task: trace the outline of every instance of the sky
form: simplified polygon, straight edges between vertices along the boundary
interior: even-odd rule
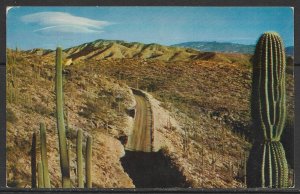
[[[13,7],[7,10],[7,47],[25,50],[36,48],[54,49],[58,46],[67,48],[99,39],[118,40],[123,40],[129,42],[156,43],[164,45],[170,45],[184,42],[195,41],[207,41],[228,42],[244,44],[255,44],[260,35],[264,32],[269,31],[275,31],[279,33],[283,39],[286,46],[294,46],[294,18],[293,9],[288,7],[136,7],[36,7],[24,6],[22,7]]]

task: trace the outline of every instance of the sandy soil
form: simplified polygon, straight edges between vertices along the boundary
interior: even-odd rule
[[[147,104],[149,104],[146,99],[142,96],[138,95],[135,95],[136,103],[136,109],[133,132],[129,135],[127,144],[126,145],[126,149],[133,151],[137,151],[150,152],[151,150],[151,134],[149,126],[149,122],[151,122],[148,118],[150,113],[147,107],[148,107]]]

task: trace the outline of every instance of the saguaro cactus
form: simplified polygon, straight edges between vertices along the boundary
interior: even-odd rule
[[[88,188],[92,188],[92,174],[91,176],[92,170],[92,137],[88,136],[86,146],[86,187]]]
[[[43,175],[43,183],[45,188],[49,188],[51,187],[50,182],[48,166],[47,152],[46,135],[45,126],[42,122],[40,125],[40,138],[41,156],[41,160]]]
[[[288,186],[288,167],[284,149],[280,141],[281,135],[283,131],[286,117],[286,101],[285,78],[285,74],[286,62],[283,42],[278,34],[274,32],[265,32],[260,38],[257,43],[254,58],[253,69],[251,107],[252,118],[254,125],[254,133],[256,139],[250,154],[247,166],[247,187],[269,187],[282,188]]]
[[[64,120],[63,105],[63,87],[62,66],[62,50],[59,46],[56,51],[56,98],[57,126],[59,138],[60,159],[62,178],[62,184],[63,188],[70,188],[71,186],[70,173],[70,169],[68,157],[67,148],[66,133]]]
[[[78,183],[78,187],[80,188],[84,188],[83,170],[83,163],[82,146],[82,137],[83,135],[82,130],[78,130],[77,133],[77,145],[76,149],[77,153],[77,167]]]

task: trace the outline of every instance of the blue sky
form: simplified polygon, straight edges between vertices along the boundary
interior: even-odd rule
[[[130,42],[156,43],[167,45],[190,41],[208,41],[231,42],[245,44],[255,44],[260,34],[266,31],[277,31],[282,37],[286,46],[294,46],[294,27],[293,12],[292,8],[284,7],[194,7],[14,7],[7,12],[7,47],[12,48],[18,47],[22,49],[43,48],[47,48],[54,49],[57,45],[66,48],[99,39],[122,40]]]

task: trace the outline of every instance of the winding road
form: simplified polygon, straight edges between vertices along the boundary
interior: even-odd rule
[[[133,131],[132,133],[128,138],[127,144],[126,145],[126,149],[132,151],[133,151],[151,152],[151,136],[152,118],[150,104],[144,96],[136,94],[134,94],[136,101],[136,105]]]

